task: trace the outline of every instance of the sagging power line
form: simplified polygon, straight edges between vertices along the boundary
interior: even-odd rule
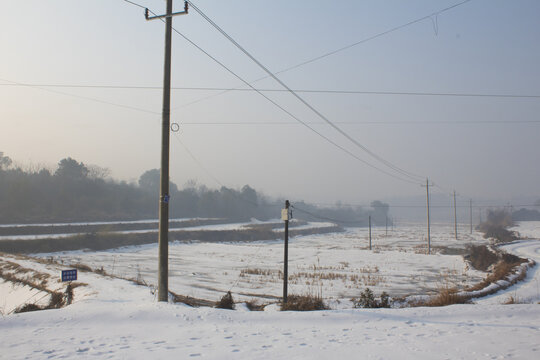
[[[441,14],[472,1],[473,0],[466,0],[452,5],[416,19],[371,36],[355,42],[330,51],[289,67],[275,72],[276,75],[290,71],[333,55],[384,36],[397,31],[426,20],[431,20]],[[183,107],[192,105],[197,103],[226,93],[232,90],[224,90],[218,94],[214,94],[188,103],[183,105]],[[270,76],[264,76],[249,82],[252,84],[268,78]],[[190,0],[189,2],[193,7],[194,5]]]
[[[188,1],[192,8],[197,12],[211,25],[236,47],[272,78],[280,85],[315,114],[329,125],[335,130],[355,145],[375,159],[394,171],[405,177],[410,179],[414,183],[418,183],[422,176],[412,173],[401,168],[386,160],[366,147],[336,125],[304,99],[296,93],[250,53],[220,27],[201,10],[190,1]],[[300,122],[313,131],[316,131],[303,122]],[[250,84],[249,86],[253,88]],[[295,117],[295,119],[300,120]]]

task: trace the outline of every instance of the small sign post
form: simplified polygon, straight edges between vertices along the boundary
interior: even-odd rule
[[[77,280],[77,269],[71,269],[69,270],[62,270],[61,276],[62,282],[68,282]]]

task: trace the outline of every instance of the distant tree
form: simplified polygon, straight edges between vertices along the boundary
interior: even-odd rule
[[[380,201],[376,200],[371,203],[371,207],[373,208],[372,217],[375,223],[375,224],[382,225],[385,223],[389,210],[389,205]]]
[[[101,179],[103,180],[109,178],[111,173],[110,169],[102,167],[95,165],[89,165],[87,166],[88,172],[88,177],[91,179],[96,179],[94,180]]]
[[[145,171],[140,177],[138,181],[139,187],[145,190],[155,192],[159,191],[161,178],[160,171],[159,169],[153,169]],[[176,184],[170,181],[169,182],[169,193],[172,194],[178,192],[178,188]]]
[[[139,187],[140,187],[146,190],[154,190],[159,189],[160,183],[160,173],[159,169],[152,169],[146,171],[140,176],[138,181]]]
[[[11,167],[12,161],[8,156],[4,156],[4,152],[0,152],[0,170],[3,170],[9,168],[10,165]]]
[[[88,178],[89,171],[87,167],[81,162],[80,163],[70,157],[62,159],[59,163],[57,169],[55,172],[55,176],[61,178],[72,180],[82,180]]]
[[[257,206],[258,200],[257,192],[252,188],[248,185],[244,185],[241,190],[241,196],[244,201],[253,206]]]

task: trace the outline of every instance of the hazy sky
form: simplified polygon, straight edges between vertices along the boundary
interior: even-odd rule
[[[0,32],[0,151],[22,164],[42,164],[53,168],[60,159],[69,156],[83,162],[110,168],[116,179],[135,180],[146,170],[159,167],[164,33],[162,21],[145,21],[142,9],[120,0],[90,0],[12,1],[3,1]],[[454,189],[464,198],[511,198],[521,196],[540,197],[540,139],[540,97],[522,98],[299,93],[306,101],[370,151],[399,168],[430,179],[442,187],[433,190],[445,194]],[[540,95],[540,0],[473,0],[445,12],[277,76],[293,89],[386,92]],[[180,131],[171,137],[171,179],[180,186],[192,178],[211,187],[249,185],[270,195],[319,202],[363,203],[377,198],[422,195],[421,179],[412,184],[370,168],[303,126],[254,91],[233,91],[189,104],[220,92],[197,90],[173,90],[171,120],[180,124]],[[421,18],[455,4],[461,0],[255,1],[194,0],[195,4],[274,73]],[[184,39],[174,33],[172,74],[174,87],[247,88],[241,82]],[[234,47],[193,10],[186,16],[174,17],[174,27],[248,82],[265,76],[264,72]],[[348,141],[287,92],[264,93],[320,133],[363,160],[395,176],[404,177]],[[57,88],[40,85],[81,85],[154,86],[158,89]],[[137,0],[157,13],[164,13],[165,0]],[[269,79],[254,83],[259,89],[282,89]],[[38,85],[33,87],[13,86],[13,82]],[[183,2],[175,1],[176,10],[182,10]]]

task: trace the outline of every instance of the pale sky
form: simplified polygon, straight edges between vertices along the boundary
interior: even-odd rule
[[[445,194],[454,189],[465,199],[509,199],[523,196],[540,197],[540,140],[540,21],[540,2],[536,0],[473,0],[437,15],[277,76],[292,89],[385,92],[533,95],[519,98],[305,93],[298,94],[363,146],[395,166],[441,185],[433,190]],[[0,29],[0,150],[22,165],[42,164],[53,168],[60,159],[70,156],[82,162],[110,168],[115,179],[135,180],[147,169],[159,168],[164,32],[164,23],[157,21],[146,22],[143,10],[122,0],[41,0],[18,1],[3,1]],[[270,196],[326,203],[364,203],[379,198],[421,196],[425,191],[419,183],[411,184],[378,171],[351,157],[297,122],[254,91],[234,91],[189,104],[219,91],[173,90],[171,119],[181,127],[171,138],[171,180],[181,185],[192,179],[214,188],[223,185],[236,188],[248,184]],[[241,1],[193,0],[196,5],[274,73],[421,18],[460,2],[460,0],[270,1]],[[173,87],[246,88],[240,81],[178,35],[173,34]],[[174,17],[174,27],[248,82],[266,75],[193,10],[189,15]],[[347,140],[288,93],[266,92],[269,97],[322,134],[363,160],[398,177],[403,177]],[[45,85],[154,86],[159,89],[125,89],[45,87]],[[134,1],[159,13],[164,13],[165,0]],[[282,89],[273,79],[254,83],[259,89]],[[175,11],[183,9],[183,2],[175,0]],[[16,86],[12,83],[36,84],[32,87]]]

